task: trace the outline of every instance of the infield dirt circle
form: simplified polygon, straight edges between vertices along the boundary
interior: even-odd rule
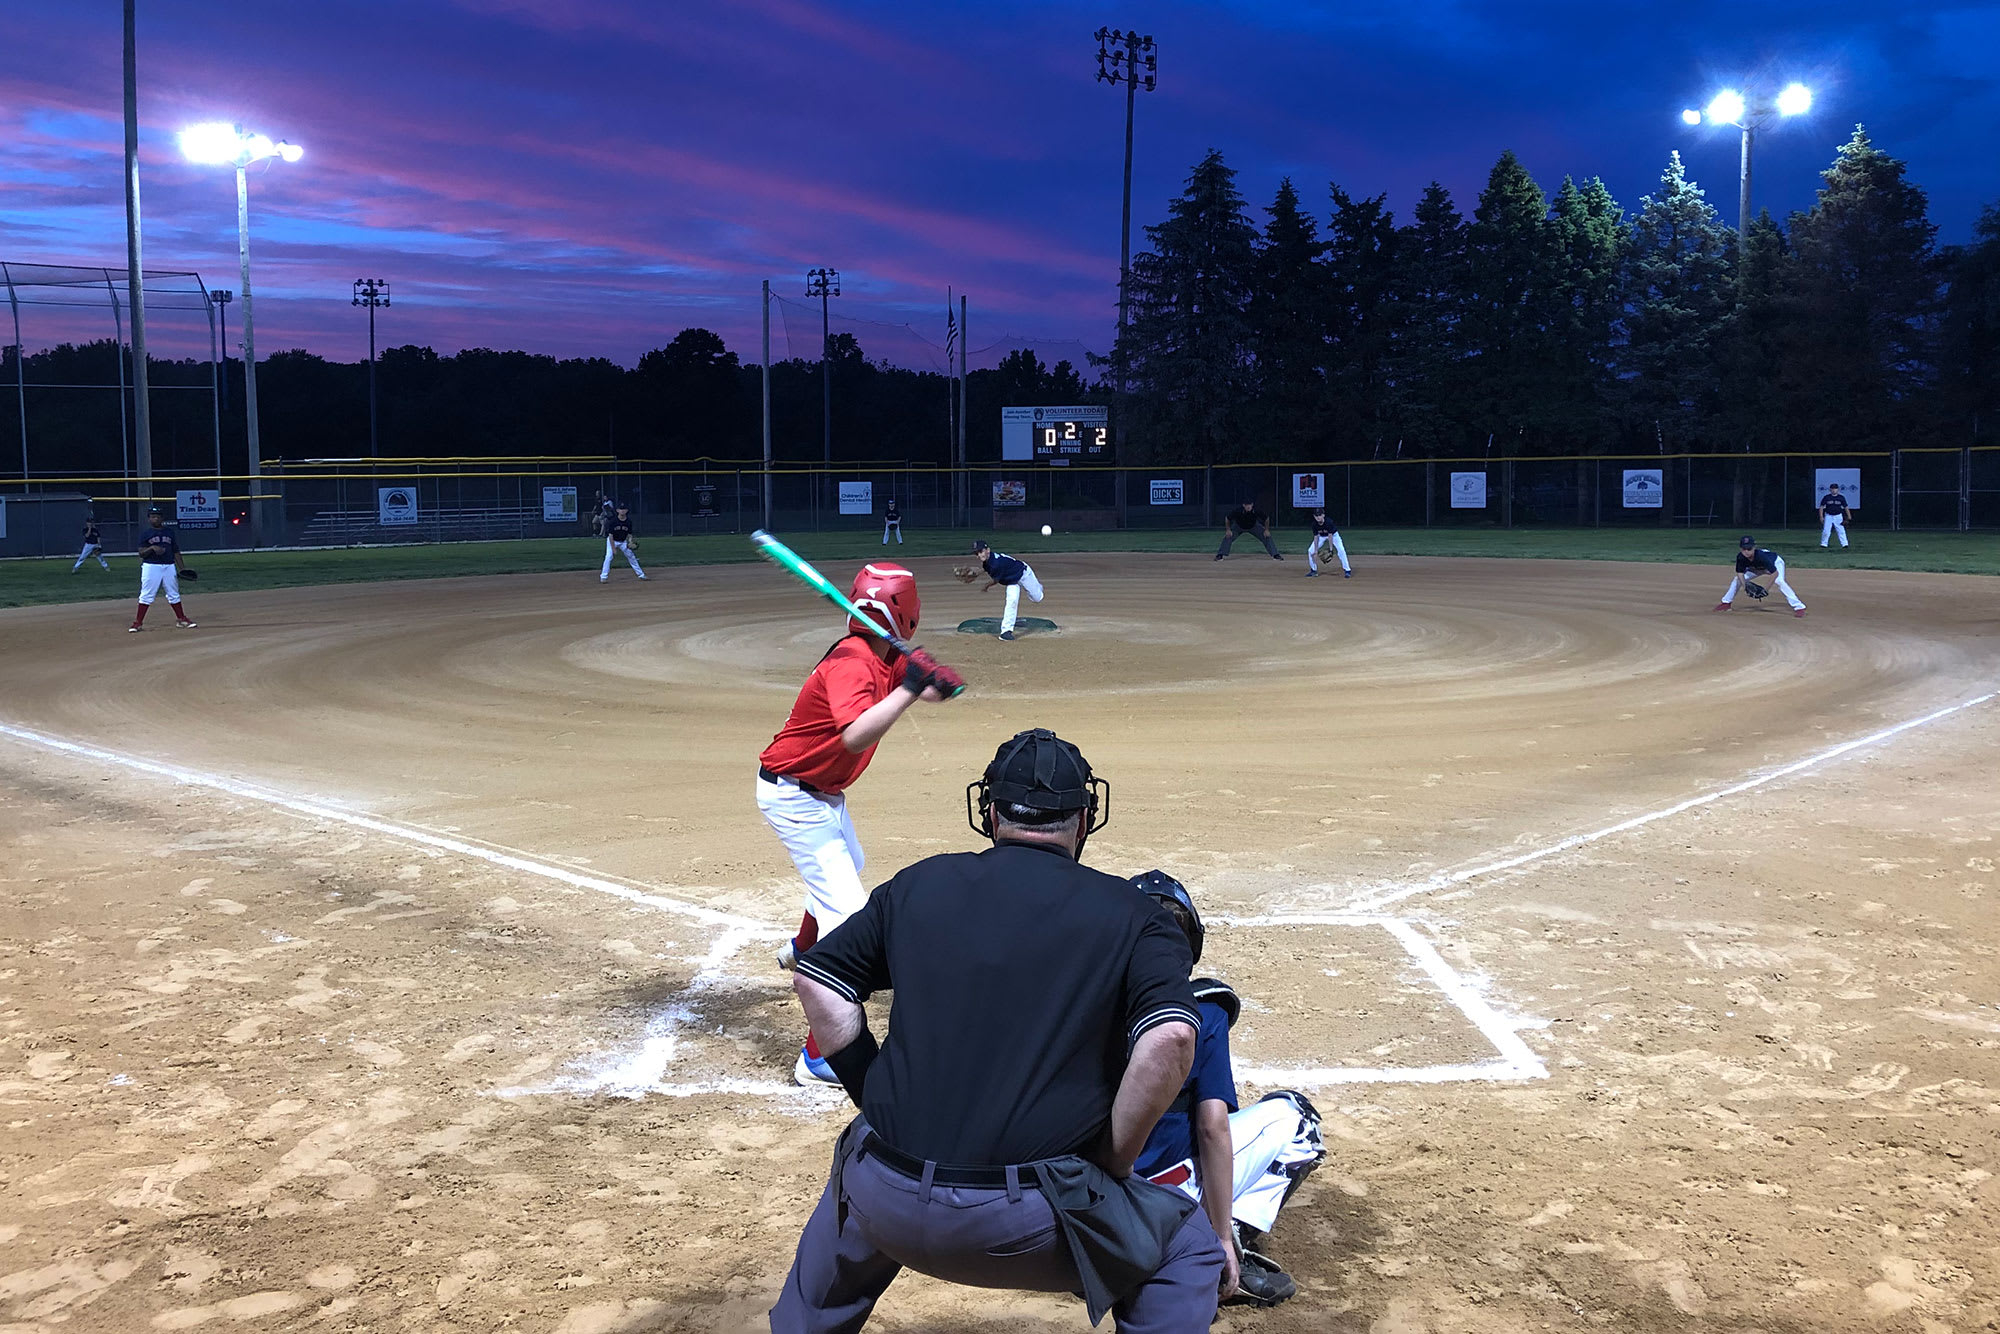
[[[1276,1312],[1224,1311],[1217,1328],[1268,1331],[1964,1331],[2000,1328],[2000,932],[1998,583],[1982,578],[1793,568],[1811,616],[1796,622],[1777,598],[1710,612],[1728,577],[1726,541],[1715,567],[1366,557],[1350,582],[1258,557],[1037,557],[1057,633],[1007,643],[950,628],[995,606],[923,558],[924,642],[973,683],[962,700],[912,711],[850,796],[875,881],[922,855],[974,846],[962,792],[1005,736],[1044,725],[1077,742],[1112,787],[1111,824],[1087,850],[1097,867],[1178,874],[1213,921],[1205,964],[1247,997],[1234,1045],[1248,1095],[1296,1083],[1324,1112],[1330,1158],[1282,1216],[1270,1248],[1302,1290]],[[201,629],[126,635],[123,603],[0,611],[0,1330],[704,1331],[759,1328],[820,1187],[845,1103],[788,1082],[802,1020],[771,952],[798,920],[800,887],[753,803],[754,762],[840,622],[775,570],[750,565],[657,571],[649,583],[566,574],[187,596]],[[970,1292],[905,1275],[870,1328],[992,1333],[1086,1328],[1075,1301]]]

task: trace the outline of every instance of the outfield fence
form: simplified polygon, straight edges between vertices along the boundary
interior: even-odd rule
[[[320,460],[270,462],[259,477],[157,476],[148,484],[120,477],[62,477],[0,482],[0,556],[74,553],[85,517],[94,513],[110,550],[131,550],[150,506],[163,508],[189,551],[518,539],[589,534],[600,496],[630,507],[641,535],[745,533],[766,524],[778,532],[880,530],[885,503],[896,500],[906,528],[1003,532],[1049,525],[1061,531],[1214,527],[1246,499],[1283,529],[1297,529],[1317,502],[1338,527],[1718,527],[1762,532],[1815,526],[1817,502],[1829,471],[1845,480],[1855,529],[2000,530],[2000,447],[1819,454],[1657,455],[1103,467],[987,464],[964,469],[894,462],[759,467],[731,461],[646,462],[600,457]]]

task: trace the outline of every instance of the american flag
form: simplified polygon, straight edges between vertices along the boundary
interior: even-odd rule
[[[947,374],[955,374],[956,363],[956,348],[958,336],[958,330],[951,300],[950,289],[948,289],[947,300]]]

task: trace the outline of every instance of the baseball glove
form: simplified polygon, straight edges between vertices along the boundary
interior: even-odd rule
[[[1745,592],[1753,599],[1763,599],[1769,595],[1769,590],[1764,586],[1752,581],[1746,581],[1744,585]]]
[[[185,568],[180,571],[179,578],[191,581],[195,581],[199,579],[198,571],[192,568]]]
[[[952,570],[953,576],[961,583],[970,584],[976,581],[980,576],[981,572],[978,567],[967,565],[955,565]]]

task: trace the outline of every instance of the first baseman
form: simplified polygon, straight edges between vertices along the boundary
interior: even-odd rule
[[[620,505],[606,527],[606,544],[604,558],[600,573],[600,582],[607,582],[614,554],[622,553],[634,573],[643,581],[647,578],[637,559],[635,547],[632,541],[632,526],[628,509]]]
[[[845,804],[844,792],[866,769],[880,740],[917,700],[943,701],[964,681],[918,649],[906,657],[850,617],[846,635],[827,651],[805,682],[783,727],[760,756],[756,794],[759,810],[783,844],[806,885],[805,909],[797,936],[778,955],[785,968],[868,901],[861,875],[866,859]],[[880,561],[862,567],[850,590],[850,601],[900,638],[906,639],[918,629],[920,603],[914,574],[902,566]],[[839,1082],[809,1031],[794,1067],[794,1079],[802,1085]]]
[[[1846,530],[1846,517],[1849,507],[1838,483],[1830,483],[1827,492],[1819,501],[1818,512],[1823,524],[1820,548],[1826,548],[1832,535],[1837,534],[1842,548],[1850,546]]]
[[[1755,582],[1756,576],[1769,574],[1776,589],[1784,596],[1798,619],[1806,616],[1806,608],[1785,579],[1785,561],[1772,550],[1757,546],[1753,536],[1745,535],[1740,538],[1735,564],[1735,575],[1714,611],[1729,611],[1740,586],[1748,591],[1754,599],[1767,596],[1766,590]]]
[[[1318,577],[1320,562],[1330,554],[1337,558],[1345,578],[1352,578],[1352,570],[1338,529],[1330,524],[1323,509],[1314,509],[1312,516],[1312,532],[1307,550],[1308,562],[1308,577]]]
[[[79,570],[86,560],[95,557],[102,568],[108,571],[109,567],[102,554],[101,533],[94,517],[86,519],[83,529],[82,550],[72,568],[72,572]]]
[[[1031,600],[1038,603],[1043,600],[1043,588],[1031,566],[1019,559],[996,551],[984,540],[975,540],[973,553],[989,580],[982,592],[997,586],[1006,587],[1005,601],[999,638],[1010,641],[1015,638],[1014,633],[1021,592],[1026,591]]]
[[[180,628],[191,629],[197,625],[185,612],[179,594],[179,575],[185,568],[175,534],[164,527],[162,511],[156,508],[149,511],[148,526],[138,550],[143,575],[135,618],[128,628],[130,632],[141,632],[148,609],[159,593],[164,592]]]

